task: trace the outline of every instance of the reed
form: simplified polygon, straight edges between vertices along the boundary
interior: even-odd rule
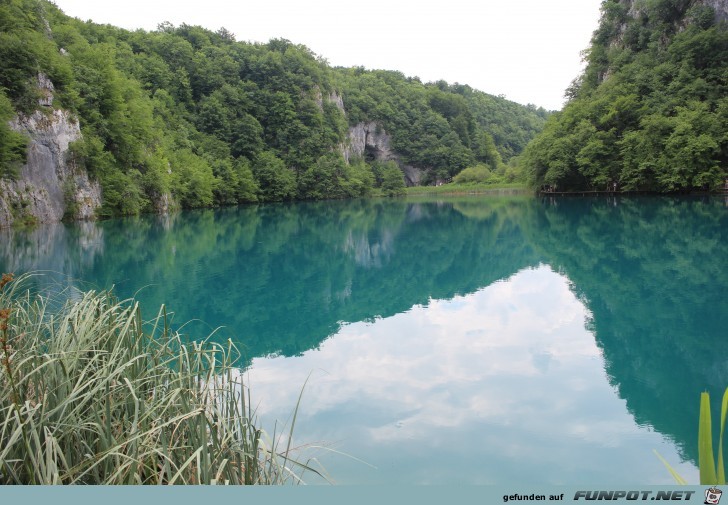
[[[26,288],[28,276],[15,279],[5,274],[0,283],[0,484],[279,484],[300,482],[300,475],[307,470],[322,475],[315,469],[293,457],[290,443],[270,438],[258,426],[241,371],[233,366],[238,352],[230,341],[223,345],[212,342],[186,343],[177,332],[170,330],[164,306],[153,320],[144,323],[137,302],[121,302],[108,292],[75,293],[57,308],[48,297],[40,296]]]
[[[721,408],[719,434],[719,438],[717,450],[718,455],[717,466],[714,455],[713,444],[712,418],[711,413],[709,392],[701,392],[698,443],[700,482],[702,484],[717,484],[722,485],[726,484],[723,454],[724,438],[726,419],[728,416],[728,389],[727,387],[722,399]]]
[[[714,454],[713,445],[712,417],[710,403],[710,397],[708,392],[702,392],[700,399],[700,411],[698,423],[698,462],[700,485],[725,485],[726,483],[723,453],[725,428],[728,417],[728,388],[726,388],[722,398],[720,419],[719,436],[717,450],[718,455],[717,466]],[[660,454],[654,451],[657,456],[662,462],[675,480],[677,484],[684,485],[688,484],[686,480],[676,472]]]

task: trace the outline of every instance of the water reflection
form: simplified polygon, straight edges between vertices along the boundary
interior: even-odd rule
[[[638,427],[605,379],[601,351],[584,325],[590,314],[571,292],[568,280],[545,266],[524,271],[470,295],[432,301],[403,313],[374,322],[349,324],[323,345],[296,358],[256,358],[248,375],[260,400],[258,411],[264,420],[286,419],[309,372],[315,371],[306,388],[297,423],[297,440],[326,442],[377,467],[369,467],[320,450],[317,455],[324,464],[335,468],[334,476],[339,483],[498,484],[598,482],[604,484],[671,483],[671,479],[652,453],[655,448],[670,458],[688,478],[698,478],[692,465],[679,465],[672,446],[658,434]]]
[[[438,475],[465,482],[508,482],[525,474],[515,466],[519,456],[539,475],[528,482],[605,482],[604,472],[651,483],[664,482],[667,475],[652,454],[653,447],[677,459],[654,430],[671,440],[682,460],[697,461],[695,425],[698,393],[709,389],[716,404],[728,380],[728,360],[723,352],[728,321],[728,216],[722,198],[539,199],[522,197],[412,201],[367,201],[258,206],[39,228],[29,233],[0,230],[0,271],[50,270],[62,273],[62,286],[83,281],[99,287],[113,286],[121,297],[137,295],[151,316],[162,302],[175,311],[175,321],[203,320],[185,328],[196,336],[224,324],[217,338],[233,337],[245,352],[239,364],[253,364],[255,388],[271,414],[294,404],[298,389],[311,369],[322,370],[305,396],[315,440],[340,440],[342,450],[366,455],[368,444],[407,446],[400,454],[392,450],[370,477],[360,465],[338,462],[335,475],[348,482],[444,482]],[[438,459],[433,453],[451,458],[436,470],[411,463],[418,459]],[[585,461],[594,450],[608,470]],[[626,464],[628,453],[646,466],[641,470]]]
[[[109,221],[95,224],[104,240],[99,254],[92,256],[82,250],[76,226],[61,226],[37,255],[47,261],[26,261],[9,239],[0,260],[11,270],[41,269],[56,271],[106,287],[114,286],[120,297],[138,296],[151,314],[163,303],[174,311],[177,323],[198,319],[207,324],[187,327],[191,333],[206,334],[219,325],[226,327],[218,333],[219,339],[231,336],[243,345],[246,358],[270,354],[295,355],[315,347],[338,330],[340,324],[393,315],[432,298],[446,298],[473,291],[514,273],[519,267],[539,262],[523,239],[516,222],[507,218],[508,212],[518,215],[527,198],[496,201],[494,222],[473,220],[454,210],[452,204],[406,204],[402,202],[331,202],[302,205],[277,205],[185,213],[183,218],[149,217]]]
[[[544,260],[566,274],[573,285],[573,290],[594,315],[589,326],[604,355],[608,378],[639,424],[652,427],[672,438],[685,458],[697,461],[695,423],[698,416],[700,391],[710,390],[716,412],[728,381],[728,356],[723,352],[728,324],[728,216],[717,198],[620,198],[618,205],[594,199],[563,199],[558,206],[546,205],[537,215],[536,226],[528,231],[532,244],[543,254]]]

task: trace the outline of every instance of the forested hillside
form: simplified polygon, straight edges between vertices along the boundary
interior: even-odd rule
[[[224,28],[214,32],[197,26],[161,24],[155,32],[133,31],[81,21],[64,15],[54,4],[41,0],[3,0],[0,4],[0,178],[19,178],[28,138],[7,126],[15,115],[26,116],[39,109],[47,116],[55,109],[69,110],[80,124],[81,138],[71,143],[66,161],[75,170],[87,170],[91,180],[100,183],[103,205],[95,212],[106,216],[159,210],[169,204],[189,208],[262,201],[358,197],[377,191],[387,195],[402,191],[402,169],[406,164],[421,171],[423,183],[451,177],[468,166],[483,163],[504,174],[505,162],[518,153],[542,127],[548,114],[543,109],[522,106],[460,85],[426,84],[393,71],[333,68],[305,47],[285,40],[272,40],[265,44],[240,42]],[[345,160],[351,128],[367,121],[386,133],[395,153],[389,161],[363,154]]]
[[[566,93],[571,100],[561,112],[550,118],[542,134],[535,139],[521,159],[531,181],[535,186],[550,185],[560,190],[604,189],[643,190],[664,192],[719,188],[728,175],[728,32],[726,28],[727,0],[606,0],[602,6],[602,18],[586,54],[587,68]]]

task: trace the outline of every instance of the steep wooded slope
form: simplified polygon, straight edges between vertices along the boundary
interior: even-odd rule
[[[586,55],[587,68],[567,92],[570,101],[561,112],[550,118],[543,132],[531,143],[523,157],[525,167],[533,184],[555,186],[558,190],[607,189],[644,190],[665,192],[698,189],[714,189],[720,187],[728,174],[728,34],[726,27],[728,4],[727,0],[607,0],[603,2],[601,21]]]

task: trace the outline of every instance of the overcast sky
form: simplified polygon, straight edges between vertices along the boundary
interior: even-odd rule
[[[153,30],[163,21],[179,24],[199,25],[214,30],[224,27],[235,34],[237,41],[267,42],[270,38],[283,38],[306,46],[335,66],[363,66],[369,69],[399,70],[408,76],[418,76],[425,82],[443,79],[451,83],[457,82],[525,104],[530,103],[550,109],[561,109],[564,91],[582,69],[580,52],[587,47],[599,20],[600,0],[451,0],[435,2],[408,0],[368,0],[356,3],[339,0],[240,0],[236,2],[227,0],[131,0],[119,1],[97,0],[54,0],[67,15],[126,28]]]

